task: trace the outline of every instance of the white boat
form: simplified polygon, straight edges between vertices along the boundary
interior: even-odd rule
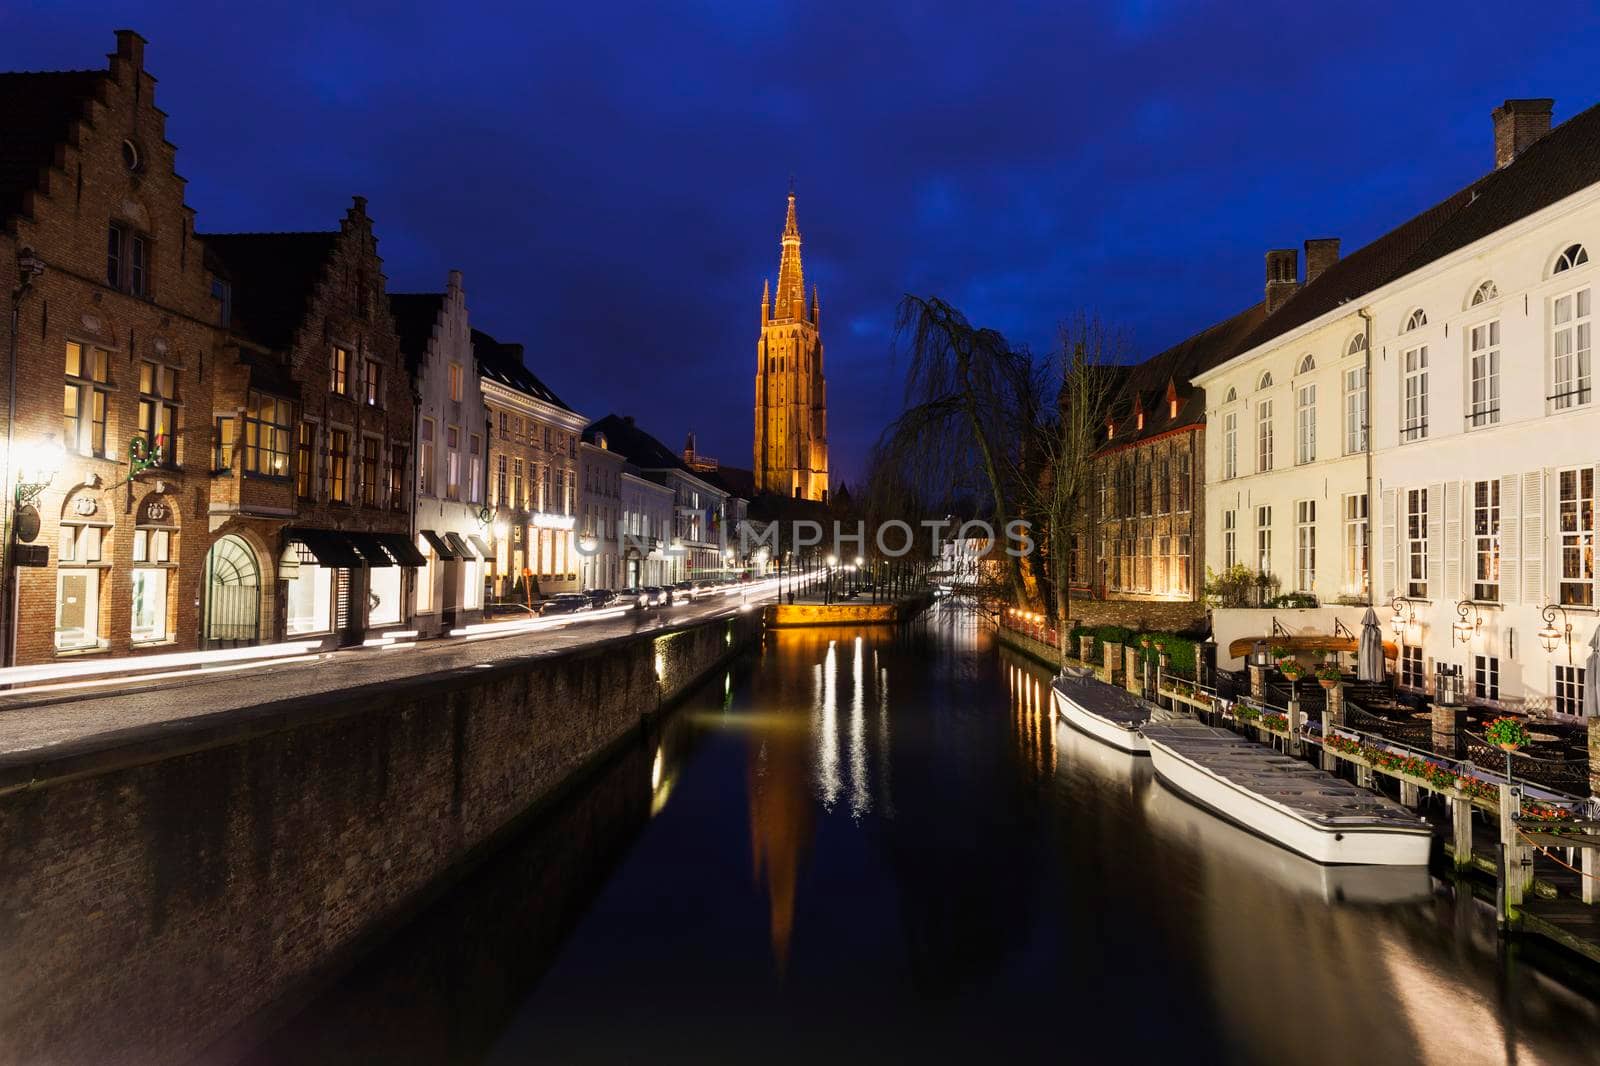
[[[1087,674],[1065,673],[1056,677],[1052,683],[1053,698],[1058,715],[1071,726],[1099,741],[1130,754],[1147,755],[1150,750],[1139,728],[1150,721],[1155,706],[1124,690],[1099,681]]]
[[[1431,848],[1431,826],[1407,809],[1371,791],[1358,788],[1306,763],[1230,733],[1194,721],[1147,725],[1143,731],[1157,776],[1166,784],[1202,806],[1248,830],[1319,863],[1397,866],[1426,866]]]

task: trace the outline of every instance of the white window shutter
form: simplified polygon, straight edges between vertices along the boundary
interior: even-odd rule
[[[1452,602],[1462,599],[1462,484],[1458,480],[1445,483],[1444,490],[1445,594]]]
[[[1384,600],[1392,600],[1397,594],[1397,489],[1386,489],[1382,494],[1380,535],[1382,556],[1382,568],[1381,587],[1384,591]]]
[[[1428,511],[1426,532],[1428,556],[1426,570],[1427,592],[1429,598],[1436,601],[1445,599],[1444,572],[1444,484],[1434,482],[1427,490]]]
[[[1522,602],[1521,569],[1520,479],[1516,474],[1500,477],[1500,602],[1508,604]]]
[[[1542,605],[1547,602],[1545,574],[1545,474],[1540,470],[1522,474],[1521,522],[1522,532],[1522,602],[1533,605]]]

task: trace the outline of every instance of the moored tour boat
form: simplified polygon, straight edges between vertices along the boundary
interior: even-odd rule
[[[1398,804],[1295,759],[1221,729],[1192,721],[1148,725],[1143,730],[1155,771],[1162,781],[1198,804],[1243,827],[1319,863],[1422,866],[1428,863],[1433,834],[1428,823]]]
[[[1123,689],[1100,682],[1086,671],[1082,673],[1064,673],[1056,677],[1052,684],[1053,699],[1059,716],[1070,725],[1093,738],[1125,752],[1141,755],[1149,754],[1148,746],[1140,731],[1158,708]]]

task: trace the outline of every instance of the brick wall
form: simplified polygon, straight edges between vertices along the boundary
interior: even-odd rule
[[[558,657],[441,674],[410,685],[383,685],[226,714],[101,742],[64,746],[40,761],[0,757],[0,1003],[0,1062],[168,1063],[196,1056],[264,1008],[340,961],[497,832],[732,653],[760,636],[756,617],[743,615],[666,634],[622,638]]]
[[[1160,601],[1114,600],[1096,601],[1076,599],[1069,604],[1073,625],[1093,627],[1107,625],[1123,626],[1134,630],[1182,633],[1199,631],[1204,628],[1208,611],[1204,604],[1188,601]]]

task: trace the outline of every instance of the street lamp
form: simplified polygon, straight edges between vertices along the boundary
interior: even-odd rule
[[[1571,641],[1572,627],[1565,608],[1561,605],[1551,604],[1541,609],[1541,616],[1546,624],[1535,633],[1547,653],[1553,653],[1559,644],[1565,643],[1569,654],[1569,663],[1573,662]],[[1558,611],[1562,617],[1562,628],[1558,629],[1555,624],[1555,616]]]
[[[65,452],[52,436],[41,442],[26,442],[17,447],[14,461],[16,472],[15,503],[18,508],[32,506],[42,492],[51,482],[64,464]]]

